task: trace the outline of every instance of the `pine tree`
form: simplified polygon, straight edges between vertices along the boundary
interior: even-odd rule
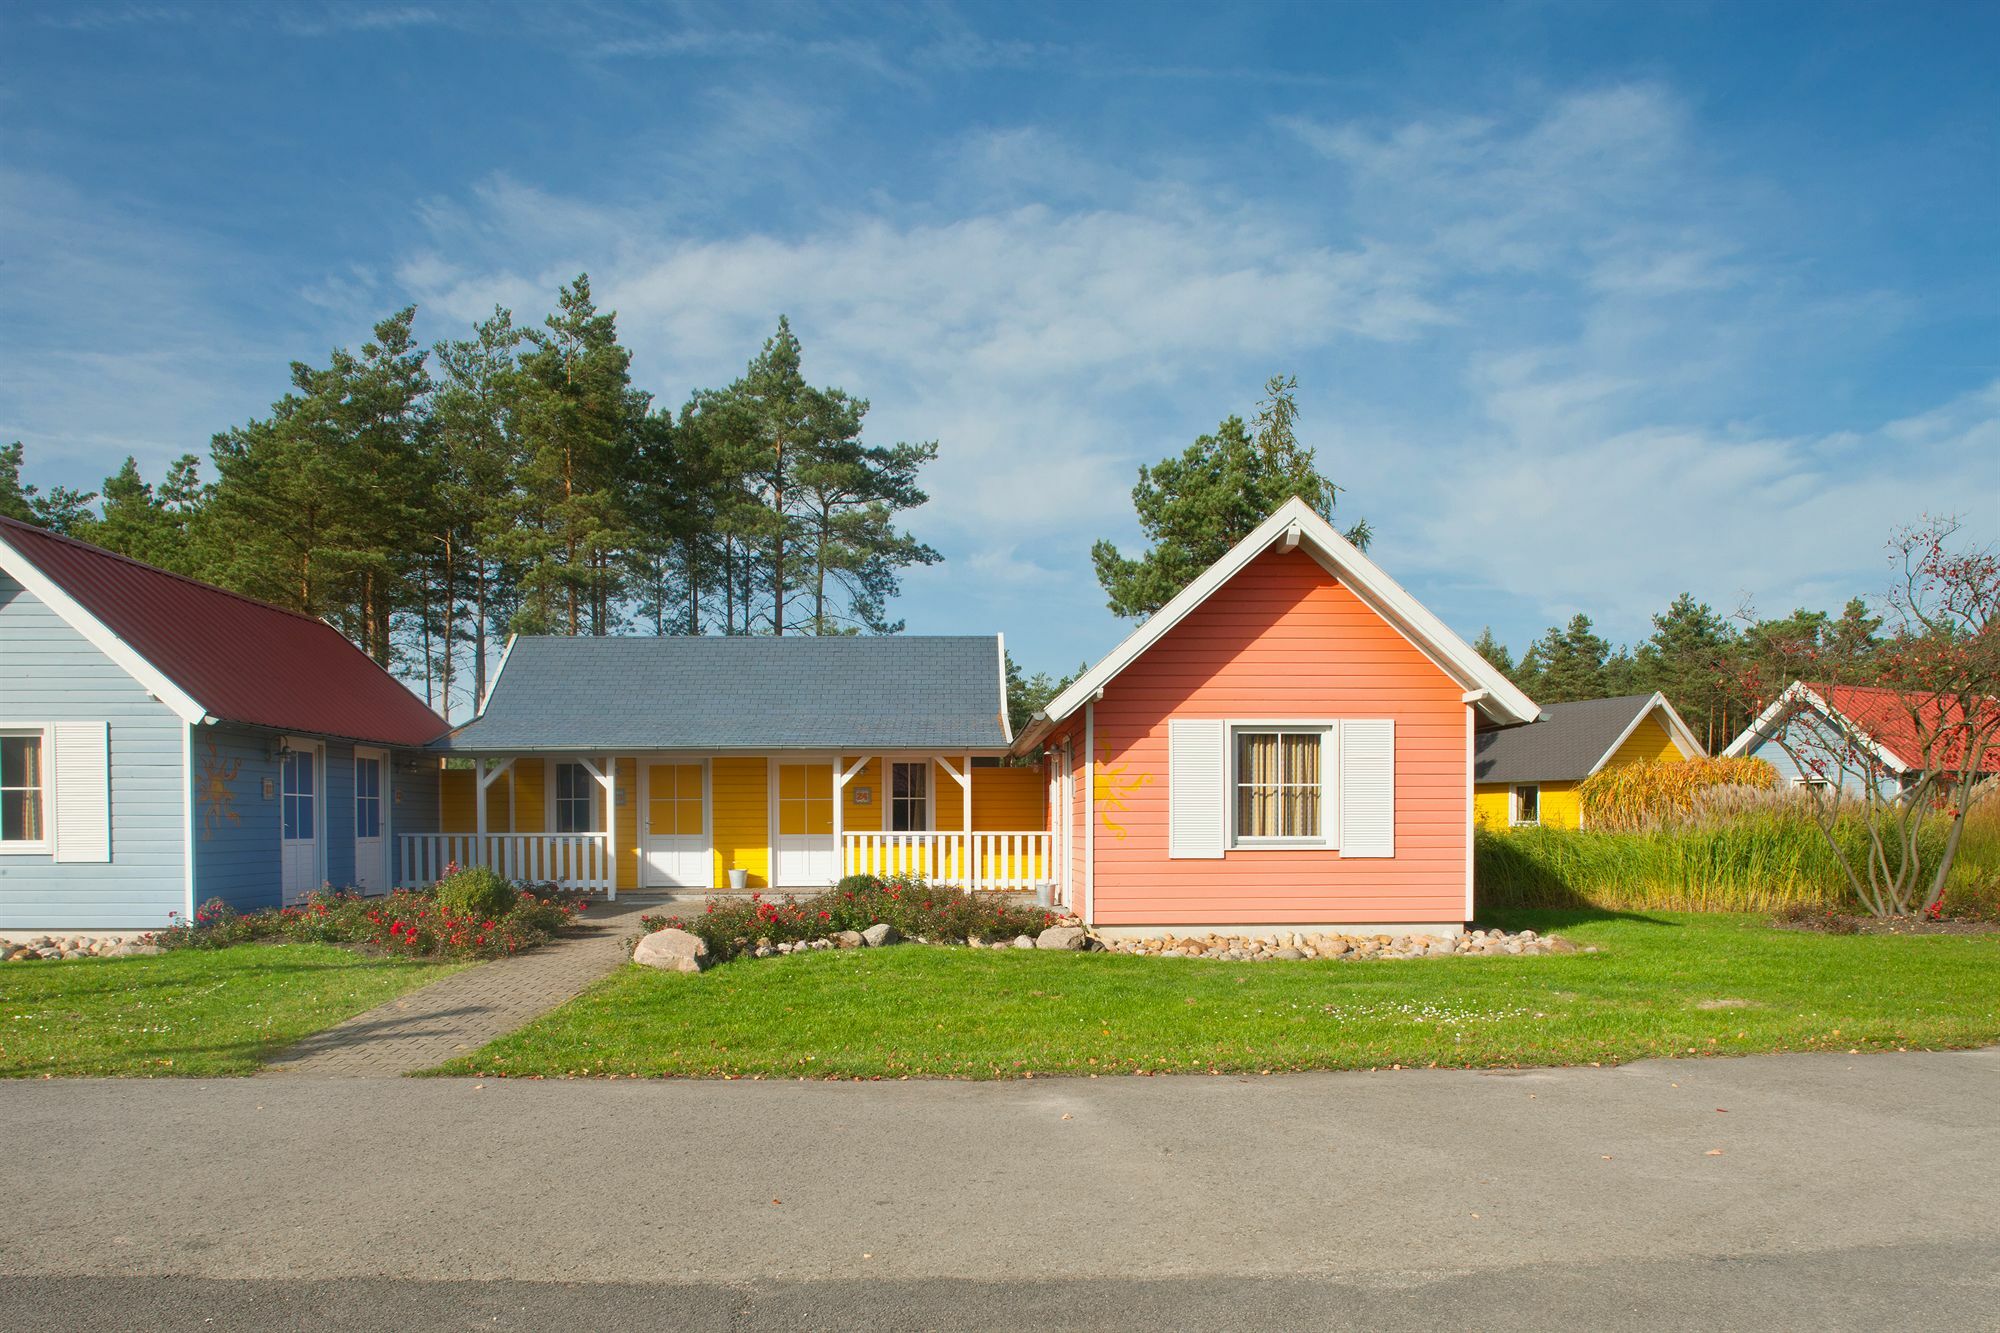
[[[587,275],[581,275],[559,292],[559,311],[525,336],[529,348],[520,358],[518,424],[524,447],[518,480],[516,525],[506,544],[521,573],[521,604],[514,620],[522,631],[609,634],[616,628],[632,540],[622,498],[633,473],[638,439],[650,396],[631,387],[629,351],[618,342],[614,314],[596,309]]]
[[[1300,498],[1331,521],[1339,488],[1316,468],[1312,455],[1296,440],[1296,383],[1291,377],[1275,376],[1268,380],[1253,434],[1239,416],[1226,417],[1214,435],[1202,435],[1180,456],[1142,467],[1131,498],[1150,547],[1139,559],[1125,557],[1111,541],[1099,540],[1092,548],[1093,565],[1111,610],[1119,616],[1144,617],[1157,610],[1291,497]],[[1365,519],[1350,527],[1347,538],[1364,550],[1372,533]]]
[[[433,402],[436,493],[427,507],[431,598],[436,625],[439,695],[446,711],[451,708],[458,678],[457,647],[462,642],[470,644],[472,673],[469,702],[476,708],[484,698],[492,635],[512,602],[514,568],[501,557],[511,519],[514,479],[521,462],[522,446],[516,426],[517,353],[521,338],[507,309],[496,307],[493,315],[476,325],[472,339],[442,342],[435,349],[440,378]]]
[[[1484,627],[1472,646],[1481,657],[1503,675],[1512,679],[1516,670],[1512,655],[1505,645],[1496,639],[1490,625]]]
[[[217,575],[230,587],[327,619],[381,663],[392,661],[394,617],[419,604],[411,577],[420,541],[421,503],[431,487],[426,468],[427,353],[411,339],[414,306],[380,321],[359,356],[337,348],[325,368],[293,363],[293,391],[275,404],[270,418],[216,436],[212,449],[219,477],[211,500]]]
[[[1565,627],[1552,627],[1522,656],[1520,685],[1538,702],[1545,704],[1605,697],[1607,693],[1607,667],[1611,661],[1611,645],[1595,634],[1589,617],[1578,612]]]

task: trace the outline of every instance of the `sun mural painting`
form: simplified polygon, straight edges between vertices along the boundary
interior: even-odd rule
[[[231,826],[240,825],[240,816],[234,806],[235,794],[231,785],[240,773],[242,760],[236,759],[222,760],[214,740],[206,742],[207,755],[202,760],[196,791],[202,814],[202,840],[210,840],[225,821]]]
[[[1153,773],[1129,773],[1130,763],[1112,765],[1110,746],[1106,744],[1101,747],[1101,760],[1094,766],[1093,781],[1095,806],[1105,827],[1115,838],[1123,840],[1128,832],[1115,816],[1124,816],[1129,810],[1127,802],[1130,795],[1153,780]]]

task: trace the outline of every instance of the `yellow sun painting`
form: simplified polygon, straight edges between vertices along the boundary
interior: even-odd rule
[[[1094,767],[1093,782],[1095,803],[1104,826],[1117,839],[1125,839],[1127,832],[1124,825],[1112,816],[1126,814],[1129,808],[1127,802],[1129,795],[1154,780],[1151,773],[1129,773],[1130,763],[1112,765],[1110,748],[1107,744],[1101,747],[1101,758]]]
[[[241,759],[222,760],[213,738],[206,742],[207,755],[202,760],[196,792],[202,811],[202,840],[210,840],[225,820],[229,825],[240,825],[240,817],[234,806],[234,792],[230,784],[237,778],[241,767]]]

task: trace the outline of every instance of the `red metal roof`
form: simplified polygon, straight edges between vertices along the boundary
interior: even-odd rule
[[[0,538],[217,719],[271,728],[401,746],[421,746],[447,731],[447,724],[400,682],[327,623],[10,519],[0,518]]]
[[[1879,687],[1808,683],[1808,688],[1910,768],[1923,767],[1922,747],[1912,709],[1916,697],[1889,688]],[[1935,760],[1948,772],[1963,760],[1964,739],[1962,735],[1941,736]],[[1937,729],[1942,710],[1937,702],[1929,702],[1922,706],[1926,731]],[[1988,749],[1979,768],[1985,772],[2000,772],[2000,748]]]

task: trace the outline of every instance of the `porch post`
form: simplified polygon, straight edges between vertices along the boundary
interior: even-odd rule
[[[843,796],[846,783],[841,756],[837,753],[831,761],[832,771],[832,830],[835,846],[837,871],[836,880],[845,878],[848,872],[843,836]]]
[[[472,861],[475,865],[485,864],[487,844],[487,791],[488,781],[486,777],[487,759],[480,757],[475,759],[473,801],[475,808],[475,840]]]
[[[606,794],[606,835],[608,857],[607,876],[607,901],[616,900],[619,856],[617,808],[616,804],[617,790],[616,755],[606,756],[604,783]]]

